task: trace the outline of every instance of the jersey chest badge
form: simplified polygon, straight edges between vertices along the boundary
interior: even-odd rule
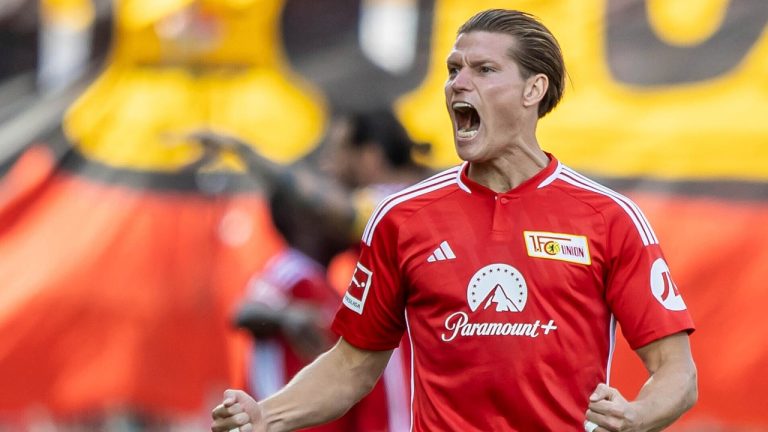
[[[591,260],[589,249],[588,240],[586,236],[568,234],[537,231],[524,231],[524,238],[528,255],[532,257],[563,261],[586,265],[591,265]]]

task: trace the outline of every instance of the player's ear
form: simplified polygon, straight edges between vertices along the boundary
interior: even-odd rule
[[[531,76],[526,81],[526,82],[523,94],[523,105],[526,107],[536,106],[545,96],[549,85],[548,78],[545,74],[540,73]]]

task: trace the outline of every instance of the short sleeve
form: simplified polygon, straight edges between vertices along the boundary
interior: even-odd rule
[[[360,255],[347,290],[332,325],[332,329],[351,344],[361,349],[376,350],[389,350],[398,346],[405,329],[405,297],[398,259],[398,230],[396,224],[387,215],[379,223],[369,245],[362,241]]]
[[[621,326],[623,333],[632,349],[637,349],[666,336],[683,331],[691,333],[694,329],[694,325],[679,289],[675,283],[661,249],[649,224],[639,210],[635,208],[634,217],[626,212],[619,212],[609,220],[608,240],[609,266],[607,274],[606,299],[609,306]]]

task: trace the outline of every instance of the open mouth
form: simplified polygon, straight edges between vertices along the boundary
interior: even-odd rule
[[[466,102],[456,102],[451,105],[454,112],[457,130],[457,134],[458,138],[467,139],[473,138],[478,132],[481,122],[478,112],[472,105]]]

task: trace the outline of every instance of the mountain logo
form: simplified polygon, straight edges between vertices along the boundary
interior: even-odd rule
[[[493,307],[496,312],[522,312],[527,302],[528,289],[524,278],[521,272],[510,265],[498,263],[486,266],[477,271],[470,280],[467,287],[467,299],[469,307],[473,312],[482,308],[483,310]]]

